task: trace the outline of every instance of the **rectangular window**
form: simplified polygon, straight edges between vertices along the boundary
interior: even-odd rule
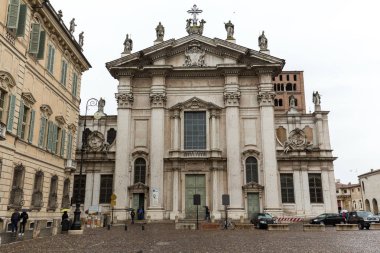
[[[19,19],[20,4],[20,0],[10,0],[9,3],[8,9],[7,24],[7,28],[13,29],[17,29],[17,27]]]
[[[61,73],[61,81],[60,81],[63,86],[66,86],[67,69],[68,64],[67,63],[65,60],[62,60]]]
[[[308,175],[309,180],[309,184],[310,200],[311,203],[323,203],[323,198],[322,185],[321,174],[316,173],[312,173]]]
[[[51,45],[49,45],[48,48],[48,56],[47,69],[52,75],[53,73],[54,62],[55,52],[55,48]]]
[[[113,175],[101,175],[100,190],[99,203],[110,203],[110,199],[112,194],[113,179]]]
[[[293,174],[288,173],[286,174],[280,174],[281,188],[282,202],[285,203],[295,203],[294,196],[294,195]]]
[[[75,202],[71,204],[77,203],[76,202],[78,197],[79,189],[80,191],[80,203],[83,204],[84,204],[85,194],[86,178],[86,175],[82,175],[81,186],[80,188],[80,182],[79,184],[80,178],[80,176],[78,175],[74,175],[73,195],[73,201]]]
[[[185,112],[184,114],[185,118],[184,125],[184,149],[206,149],[206,112]]]
[[[290,79],[289,75],[286,75],[286,76],[287,81],[291,80]]]
[[[77,85],[78,78],[76,73],[73,74],[72,87],[72,95],[76,97],[77,95],[77,89],[78,83]]]
[[[294,81],[297,81],[297,75],[294,75]]]

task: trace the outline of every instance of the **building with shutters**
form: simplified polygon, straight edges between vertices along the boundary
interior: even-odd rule
[[[113,180],[112,188],[117,197],[116,208],[144,208],[146,217],[153,220],[172,219],[192,219],[196,217],[196,208],[193,204],[193,194],[201,194],[200,211],[204,212],[203,206],[208,206],[213,217],[219,220],[224,214],[222,194],[229,194],[228,216],[234,219],[249,219],[254,212],[269,212],[276,216],[309,217],[325,212],[337,212],[333,162],[336,158],[332,154],[329,137],[327,111],[321,110],[319,92],[313,93],[314,111],[306,114],[303,71],[283,71],[285,61],[270,54],[264,32],[259,38],[259,50],[251,49],[237,44],[233,36],[233,23],[226,23],[227,39],[209,38],[203,35],[204,20],[187,19],[187,36],[177,39],[165,40],[162,24],[157,25],[157,38],[151,47],[133,52],[132,41],[127,35],[121,57],[105,64],[110,73],[119,83],[115,94],[118,106],[117,115],[100,120],[88,116],[87,122],[91,122],[85,130],[80,122],[79,135],[84,130],[90,137],[84,167],[86,176],[85,209],[92,205],[101,205],[106,211],[110,200],[102,196],[110,193],[108,180]],[[116,211],[115,216],[119,221],[125,219],[126,211]],[[107,140],[110,129],[116,136],[116,140]],[[196,5],[190,12],[196,13]]]
[[[91,67],[82,52],[82,48],[48,1],[10,0],[0,0],[0,113],[1,129],[0,152],[0,217],[3,221],[0,229],[4,229],[14,209],[24,209],[29,210],[29,223],[32,224],[35,220],[61,218],[61,208],[70,208],[70,194],[72,186],[71,174],[75,169],[74,161],[79,110],[81,77],[83,72]]]

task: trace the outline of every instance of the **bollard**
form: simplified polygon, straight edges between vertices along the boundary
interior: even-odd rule
[[[142,230],[145,230],[144,224],[142,224]]]
[[[127,231],[128,227],[127,228],[127,224],[125,224],[125,231]]]
[[[109,229],[110,231],[111,226],[109,223],[107,226],[108,231]]]

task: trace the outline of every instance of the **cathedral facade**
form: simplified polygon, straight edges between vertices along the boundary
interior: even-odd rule
[[[213,217],[219,220],[224,214],[222,195],[229,195],[228,216],[234,219],[249,218],[255,212],[267,212],[277,216],[289,216],[306,217],[326,212],[337,212],[333,163],[334,159],[330,145],[327,112],[321,109],[319,92],[313,93],[314,112],[306,113],[302,71],[283,71],[285,60],[270,55],[264,31],[258,40],[259,51],[235,44],[232,22],[226,23],[227,39],[203,37],[204,22],[189,18],[186,29],[189,35],[178,39],[164,40],[164,29],[161,23],[157,27],[157,38],[153,46],[137,52],[132,52],[132,40],[127,36],[122,57],[105,64],[111,75],[119,81],[116,96],[118,106],[117,115],[99,119],[87,115],[87,129],[83,129],[83,116],[80,120],[79,134],[84,130],[88,136],[89,149],[84,158],[85,182],[85,209],[95,206],[102,206],[104,211],[110,206],[110,194],[116,194],[115,217],[122,220],[126,217],[125,208],[145,208],[145,217],[153,220],[174,219],[191,219],[196,217],[196,207],[193,202],[194,195],[199,193],[201,200],[200,207],[208,206]]]

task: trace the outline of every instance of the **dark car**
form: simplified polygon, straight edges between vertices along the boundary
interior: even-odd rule
[[[358,224],[359,229],[365,229],[363,228],[369,229],[370,225],[373,223],[379,223],[379,218],[373,215],[374,214],[368,211],[353,211],[355,212],[350,212],[348,218],[348,223],[351,224]]]
[[[316,224],[327,225],[331,225],[335,226],[337,224],[344,224],[345,222],[345,218],[343,218],[340,214],[336,213],[324,213],[310,220],[310,224]]]
[[[276,219],[273,218],[270,214],[266,213],[254,213],[251,219],[251,223],[255,225],[255,227],[260,229],[263,228],[267,228],[268,226],[268,224],[274,224],[276,223]]]

